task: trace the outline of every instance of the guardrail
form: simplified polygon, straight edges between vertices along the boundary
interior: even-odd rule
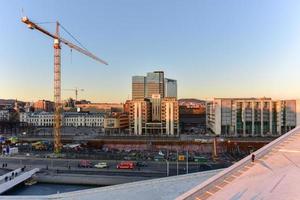
[[[248,164],[251,163],[251,155],[249,155],[238,162],[227,168],[218,174],[212,177],[195,187],[183,194],[177,197],[176,200],[185,200],[192,199],[196,194],[200,194],[206,192],[211,187],[220,182],[231,175],[238,170],[242,168]],[[297,127],[278,138],[273,141],[265,146],[254,152],[252,153],[254,154],[256,159],[258,159],[262,157],[270,151],[272,150],[272,148],[285,140],[290,136],[300,131],[300,126]]]

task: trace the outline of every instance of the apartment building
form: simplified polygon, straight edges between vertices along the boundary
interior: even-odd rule
[[[207,103],[206,107],[207,119],[207,128],[211,131],[218,135],[231,136],[277,136],[283,134],[297,126],[296,115],[296,100],[279,100],[275,101],[270,98],[216,98],[212,101]]]

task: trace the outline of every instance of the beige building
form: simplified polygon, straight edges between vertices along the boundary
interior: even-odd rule
[[[128,114],[126,113],[112,113],[112,114],[105,117],[104,120],[104,127],[105,133],[111,134],[114,133],[125,133],[129,126],[129,121]]]
[[[179,135],[179,126],[178,101],[174,98],[159,98],[159,94],[153,96],[153,98],[149,99],[144,99],[132,100],[131,102],[129,118],[129,125],[130,133],[136,135],[163,135],[172,136]]]

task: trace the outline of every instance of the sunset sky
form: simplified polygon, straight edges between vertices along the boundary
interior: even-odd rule
[[[21,21],[22,12],[35,22],[58,21],[72,33],[87,49],[108,62],[109,66],[102,65],[87,57],[73,50],[72,56],[68,47],[62,45],[62,88],[72,88],[76,86],[86,90],[79,94],[79,98],[100,102],[119,102],[131,97],[131,76],[136,75],[144,75],[148,72],[156,70],[164,70],[167,77],[178,80],[178,98],[189,98],[210,99],[214,97],[267,97],[287,99],[300,98],[300,1],[284,0],[188,0],[184,1],[180,0],[119,0],[37,1],[23,1],[12,0],[0,2],[0,98],[14,98],[30,101],[41,99],[53,99],[53,40],[37,31],[28,29]],[[55,32],[55,24],[40,24],[51,32]],[[74,97],[74,92],[63,91],[63,98]],[[70,36],[63,32],[62,36],[72,41]]]

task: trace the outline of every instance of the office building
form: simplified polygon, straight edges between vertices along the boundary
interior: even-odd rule
[[[147,99],[139,99],[131,101],[129,117],[129,124],[130,134],[137,135],[166,136],[179,136],[179,116],[178,103],[176,99],[171,97],[161,98],[159,94],[156,95],[152,95],[153,98]]]
[[[177,98],[177,81],[172,79],[165,78],[164,76],[164,72],[162,71],[153,71],[155,72],[150,72],[145,76],[133,76],[132,79],[132,99],[151,98],[152,98],[152,95],[156,95],[159,94],[161,98],[168,97],[173,97]]]
[[[212,101],[207,103],[207,126],[209,130],[218,135],[231,136],[277,136],[283,134],[296,127],[297,123],[296,112],[296,100],[281,100],[275,101],[270,98],[216,98]]]
[[[133,76],[132,79],[132,99],[134,99],[145,98],[146,92],[146,77],[142,76]]]
[[[147,73],[146,82],[146,91],[145,98],[151,98],[153,94],[158,94],[162,97],[165,97],[164,86],[164,72],[162,71],[153,71],[155,72],[151,72]]]
[[[136,100],[132,100],[130,104],[129,121],[130,134],[137,135],[142,135],[146,133],[146,123],[151,120],[151,105],[150,100],[146,99],[134,99]]]
[[[173,97],[177,98],[177,80],[165,78],[165,82],[164,80],[165,86],[165,97]]]

